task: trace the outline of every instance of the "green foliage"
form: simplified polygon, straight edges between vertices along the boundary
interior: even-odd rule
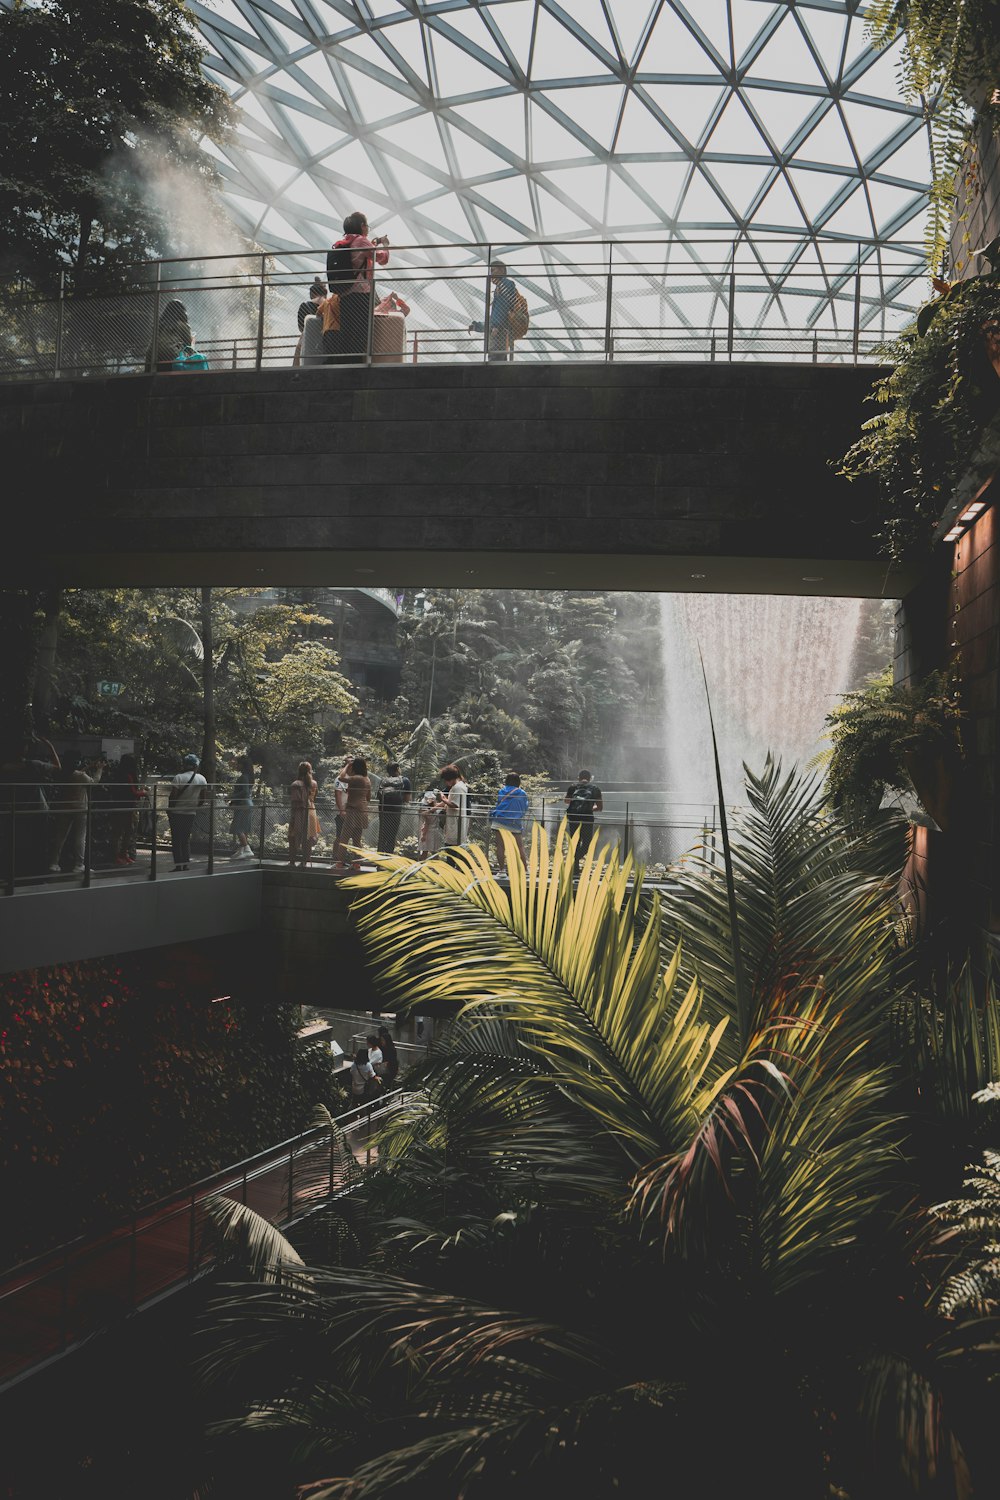
[[[685,862],[686,888],[646,901],[628,860],[620,870],[592,848],[576,889],[563,829],[552,848],[536,829],[525,880],[502,892],[474,849],[416,869],[389,859],[378,874],[355,880],[357,921],[388,1001],[447,1017],[410,1105],[379,1131],[379,1169],[367,1182],[369,1266],[292,1271],[275,1284],[227,1289],[204,1331],[202,1373],[217,1413],[214,1479],[228,1496],[263,1462],[275,1492],[296,1482],[317,1496],[448,1495],[552,1495],[563,1481],[594,1497],[631,1492],[642,1472],[703,1473],[719,1493],[766,1493],[778,1500],[964,1497],[991,1481],[993,1453],[976,1431],[990,1411],[1000,1332],[995,1294],[996,1212],[952,1211],[967,1221],[980,1290],[958,1296],[942,1240],[944,1214],[913,1202],[910,1049],[894,1045],[894,1001],[908,971],[897,941],[896,885],[905,845],[889,821],[859,836],[811,788],[771,767],[750,782],[751,809],[732,831],[733,872],[752,1007],[749,1038],[738,1038],[724,876],[709,860]],[[723,1385],[725,1442],[718,1443]]]
[[[200,635],[200,598],[197,590],[68,590],[63,599],[49,696],[53,703],[49,731],[58,733],[93,732],[140,738],[147,762],[165,766],[202,741],[202,645]],[[337,653],[308,635],[328,622],[310,611],[280,604],[249,612],[239,610],[240,590],[212,590],[216,720],[222,745],[237,751],[253,745],[257,758],[283,782],[286,767],[321,752],[325,723],[337,724],[354,713],[358,700],[340,671]],[[122,696],[109,702],[97,698],[96,682],[103,677],[123,682]]]
[[[961,710],[955,685],[946,672],[934,672],[917,684],[893,685],[889,669],[860,690],[844,695],[841,704],[825,718],[831,746],[827,763],[827,786],[836,804],[855,816],[869,817],[880,807],[885,791],[915,791],[906,758],[958,760],[961,754]]]
[[[995,0],[874,0],[866,16],[869,35],[876,46],[887,46],[901,31],[903,40],[900,82],[903,97],[920,105],[929,120],[932,150],[931,208],[926,233],[930,269],[938,270],[948,240],[954,204],[955,179],[967,133],[969,104],[988,117],[997,115],[991,96],[1000,81],[1000,16]]]
[[[933,312],[922,333],[914,326],[905,331],[886,352],[894,369],[875,384],[871,397],[881,409],[863,424],[862,435],[845,456],[840,472],[849,479],[869,476],[877,481],[882,503],[883,523],[879,536],[885,551],[896,559],[927,550],[935,526],[977,450],[986,424],[995,414],[1000,403],[1000,383],[987,353],[986,332],[1000,325],[1000,283],[992,274],[956,283],[928,309]]]
[[[315,1100],[334,1098],[328,1063],[313,1050],[296,1048],[297,1013],[288,1005],[263,1004],[251,994],[214,1002],[201,986],[165,976],[163,964],[144,966],[140,959],[86,961],[9,976],[0,983],[0,1102],[5,1125],[0,1155],[6,1188],[24,1209],[6,1216],[0,1247],[5,1265],[104,1225],[117,1217],[307,1127]]]
[[[225,92],[206,78],[201,69],[203,50],[193,17],[182,0],[42,0],[28,5],[17,0],[12,8],[0,9],[0,51],[5,61],[0,121],[5,146],[0,179],[0,285],[22,280],[50,295],[58,286],[60,272],[70,272],[77,289],[112,290],[124,284],[136,263],[171,251],[178,195],[196,193],[204,233],[217,177],[213,161],[202,149],[201,140],[224,141],[235,117]]]

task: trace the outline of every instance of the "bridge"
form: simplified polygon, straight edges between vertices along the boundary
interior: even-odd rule
[[[907,572],[889,572],[873,541],[880,521],[874,489],[837,478],[836,467],[865,418],[880,342],[907,313],[868,268],[839,277],[823,325],[777,328],[761,315],[771,269],[720,264],[693,275],[648,249],[612,266],[578,245],[560,272],[567,282],[508,362],[467,329],[471,316],[489,322],[491,290],[481,267],[393,263],[391,286],[415,303],[405,362],[385,363],[372,324],[362,364],[292,365],[303,272],[277,271],[261,256],[256,280],[215,265],[167,262],[141,269],[134,291],[116,298],[67,298],[22,309],[23,326],[0,352],[0,418],[14,513],[44,515],[0,560],[0,583],[286,585],[366,588],[376,584],[772,592],[901,596],[915,581]],[[165,306],[181,300],[212,354],[208,373],[143,373]],[[697,302],[708,310],[697,328],[685,312]]]

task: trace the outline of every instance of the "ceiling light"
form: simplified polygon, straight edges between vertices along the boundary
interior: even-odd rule
[[[801,581],[812,583],[824,581],[824,575],[802,575]]]
[[[963,529],[959,526],[955,526],[942,538],[946,542],[952,542],[958,540],[963,534]]]
[[[700,572],[695,572],[690,575],[691,578],[695,580],[701,580],[706,578],[708,576],[704,573]]]

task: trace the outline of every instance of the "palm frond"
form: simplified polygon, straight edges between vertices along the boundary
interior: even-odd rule
[[[699,988],[692,979],[681,997],[676,992],[679,954],[663,970],[659,947],[659,909],[656,897],[644,922],[640,918],[643,879],[629,856],[619,862],[612,851],[590,847],[575,890],[573,851],[564,822],[551,849],[545,831],[535,824],[524,883],[512,880],[509,894],[493,877],[483,852],[473,847],[449,851],[448,860],[360,877],[350,883],[363,894],[352,909],[384,993],[396,1006],[411,1009],[447,1002],[466,1034],[482,1023],[496,1039],[498,1020],[512,1027],[513,1047],[557,1078],[560,1089],[595,1120],[635,1166],[687,1137],[719,1082],[714,1058],[727,1022],[703,1023]]]
[[[298,1253],[281,1232],[268,1220],[249,1207],[229,1198],[222,1196],[209,1199],[204,1203],[205,1221],[205,1246],[215,1252],[215,1259],[220,1266],[237,1267],[249,1276],[266,1281],[274,1281],[291,1268],[298,1270],[305,1265]]]

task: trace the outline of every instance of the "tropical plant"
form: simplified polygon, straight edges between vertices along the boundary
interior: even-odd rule
[[[874,478],[880,491],[884,521],[878,534],[885,552],[896,559],[929,549],[933,529],[978,450],[986,427],[1000,406],[1000,385],[992,359],[1000,313],[1000,273],[991,266],[989,273],[953,284],[937,283],[940,295],[922,308],[915,321],[885,350],[892,371],[874,383],[870,398],[881,409],[863,424],[861,435],[845,456],[839,472],[849,479]]]
[[[825,719],[831,749],[824,756],[828,789],[835,803],[850,815],[869,818],[878,810],[887,791],[910,792],[921,797],[929,814],[946,816],[946,812],[931,794],[936,789],[926,773],[940,763],[948,773],[957,769],[962,759],[962,712],[955,681],[944,671],[933,672],[919,682],[895,685],[888,669],[859,690],[843,695],[842,701]]]
[[[1000,81],[1000,22],[994,0],[874,0],[867,14],[868,33],[876,47],[888,46],[900,33],[903,39],[900,76],[903,97],[920,105],[928,121],[932,152],[930,210],[925,233],[930,267],[937,271],[947,243],[954,203],[955,179],[968,130],[968,105],[973,107],[996,128],[999,117],[993,95]]]
[[[720,1493],[763,1490],[783,1500],[847,1493],[852,1499],[970,1494],[966,1402],[993,1368],[987,1346],[997,1326],[977,1324],[974,1380],[965,1354],[972,1337],[965,1315],[944,1315],[929,1289],[940,1260],[939,1222],[914,1207],[888,1022],[902,974],[894,884],[904,848],[897,825],[858,835],[839,821],[816,792],[773,766],[750,784],[752,806],[732,836],[732,875],[750,1003],[742,1011],[734,984],[725,875],[706,858],[671,905],[644,896],[634,863],[591,846],[577,887],[565,829],[552,846],[536,827],[524,880],[499,887],[479,850],[457,850],[417,867],[395,858],[356,882],[355,914],[387,1006],[449,1016],[410,1106],[379,1131],[379,1170],[366,1184],[369,1265],[283,1273],[278,1284],[231,1288],[205,1334],[203,1373],[218,1405],[219,1474],[262,1461],[315,1496],[455,1496],[548,1495],[561,1480],[592,1497],[631,1492],[646,1472],[703,1473]],[[678,913],[704,907],[674,946]]]

